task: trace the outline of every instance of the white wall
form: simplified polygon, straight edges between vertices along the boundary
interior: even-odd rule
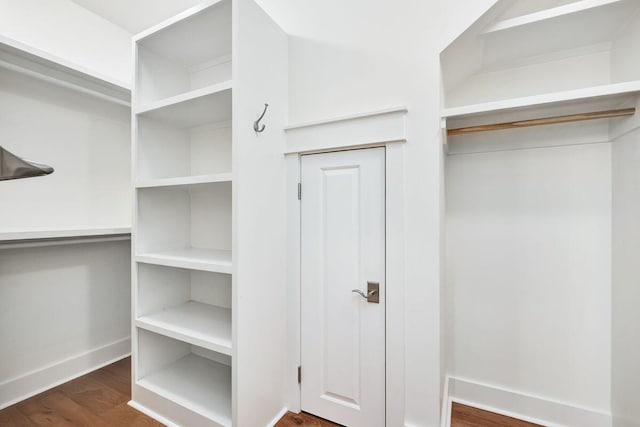
[[[69,0],[0,0],[0,35],[16,40],[28,46],[48,53],[74,64],[90,73],[126,87],[130,85],[132,71],[131,44],[131,34],[101,17],[88,11]]]
[[[410,232],[406,235],[405,292],[405,331],[404,389],[388,399],[404,395],[404,423],[409,426],[430,426],[438,424],[440,368],[439,353],[439,193],[439,156],[438,131],[439,83],[437,59],[438,27],[423,24],[438,14],[438,3],[407,1],[393,2],[347,1],[331,0],[304,4],[290,11],[300,25],[284,26],[291,32],[289,54],[289,123],[375,110],[391,106],[408,105],[407,124],[407,143],[405,147],[405,189],[407,196],[405,226]]]
[[[611,147],[609,143],[590,144],[451,155],[446,160],[447,244],[447,325],[449,374],[461,378],[606,413],[610,411],[611,273]],[[565,135],[570,127],[555,131]],[[492,134],[483,134],[485,140],[490,140]],[[510,137],[524,138],[523,132]]]
[[[612,411],[614,418],[614,427],[640,427],[640,309],[640,264],[637,259],[640,252],[640,157],[640,133],[636,125],[636,130],[613,142],[613,232],[612,337]]]
[[[130,250],[128,241],[117,242],[0,250],[0,408],[14,401],[95,367],[128,353],[130,329]]]
[[[462,7],[446,15],[446,33],[440,13],[440,3],[450,12],[467,2],[463,1],[428,2],[405,0],[395,2],[356,0],[345,2],[337,0],[306,2],[287,0],[258,0],[289,35],[289,123],[326,118],[400,105],[408,105],[404,171],[406,199],[404,225],[407,234],[405,244],[406,261],[405,266],[405,361],[404,388],[388,398],[407,397],[402,409],[406,426],[432,426],[439,423],[440,376],[439,259],[441,159],[439,140],[439,94],[440,82],[438,56],[444,37],[453,37],[465,28],[468,21],[494,2],[489,0],[478,2],[478,8]]]
[[[131,214],[130,193],[130,109],[94,98],[69,89],[65,89],[13,72],[0,70],[0,145],[18,156],[40,163],[51,165],[56,171],[47,177],[2,182],[0,186],[0,199],[5,207],[0,213],[0,230],[4,232],[44,228],[129,227]]]

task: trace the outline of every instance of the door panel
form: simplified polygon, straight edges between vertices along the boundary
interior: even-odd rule
[[[302,409],[306,411],[348,426],[384,427],[385,399],[384,383],[385,364],[385,148],[375,148],[306,156],[302,157],[301,256],[301,311]],[[358,289],[367,294],[367,282],[379,282],[379,303],[372,303],[351,290]]]

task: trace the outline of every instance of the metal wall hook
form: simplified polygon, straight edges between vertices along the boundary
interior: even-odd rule
[[[264,105],[264,110],[258,119],[254,122],[253,126],[254,130],[256,133],[260,133],[264,131],[265,127],[264,123],[260,128],[260,122],[266,113],[267,109],[269,105],[266,102]]]

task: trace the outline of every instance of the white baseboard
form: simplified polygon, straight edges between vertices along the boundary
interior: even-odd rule
[[[450,427],[450,418],[451,402],[455,402],[530,422],[551,427],[612,427],[612,414],[581,407],[495,386],[455,377],[448,377],[448,407],[446,413],[442,415],[446,420],[446,427]]]
[[[112,363],[130,355],[131,351],[131,338],[125,338],[120,340],[75,356],[66,359],[0,383],[0,410],[42,392]]]
[[[613,423],[615,427],[640,427],[640,420],[636,419],[629,419],[621,417],[614,417],[614,423]]]
[[[264,427],[274,427],[281,418],[288,412],[288,408],[285,407],[280,410],[280,411],[274,418],[271,422],[270,422]]]

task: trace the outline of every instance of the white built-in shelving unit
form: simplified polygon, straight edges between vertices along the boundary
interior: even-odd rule
[[[132,405],[163,421],[183,425],[241,426],[268,424],[283,408],[283,397],[278,391],[285,376],[276,374],[284,367],[271,353],[284,351],[284,320],[277,312],[279,305],[284,313],[284,233],[265,239],[261,234],[283,231],[284,189],[283,126],[286,116],[286,36],[252,0],[210,0],[134,37],[136,71],[133,90],[133,119],[135,208],[133,234],[133,302],[134,378]],[[260,134],[253,132],[252,123],[266,102],[272,106],[265,117],[266,131]],[[253,335],[269,334],[282,348],[260,348]],[[256,392],[254,380],[265,392]]]
[[[445,302],[450,347],[448,353],[449,396],[552,424],[594,426],[611,424],[611,417],[594,410],[581,394],[598,375],[609,388],[610,363],[585,363],[576,368],[575,363],[554,355],[545,361],[542,354],[565,354],[583,344],[601,349],[609,358],[609,328],[598,335],[585,325],[592,313],[609,313],[611,292],[633,282],[615,265],[626,262],[620,248],[637,243],[627,238],[626,211],[637,202],[628,190],[633,187],[640,120],[640,2],[633,0],[577,0],[499,1],[441,52],[443,88],[442,123],[445,146],[446,240],[447,289]],[[543,407],[546,397],[540,397],[538,407],[521,396],[545,396],[545,390],[559,390],[571,375],[590,379],[552,397],[569,403],[558,414]],[[513,372],[551,372],[550,365],[556,374],[514,379]],[[473,393],[464,387],[476,381],[498,387],[478,386]],[[521,394],[509,392],[494,400],[494,390],[519,390]],[[574,407],[587,407],[588,416],[577,412]],[[536,360],[521,356],[527,352],[536,353]],[[492,320],[489,312],[501,312],[499,319]],[[474,342],[478,335],[491,345]],[[512,348],[519,348],[518,356],[508,354]],[[610,321],[605,315],[595,323]],[[507,307],[518,307],[509,316]],[[602,295],[593,301],[587,295]],[[455,377],[463,372],[465,379]]]

